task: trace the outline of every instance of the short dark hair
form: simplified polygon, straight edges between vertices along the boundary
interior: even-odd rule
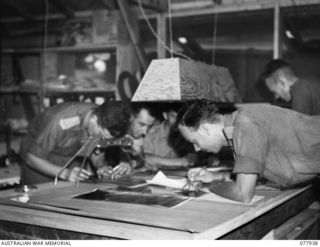
[[[120,137],[126,134],[129,127],[130,121],[131,112],[130,111],[130,107],[128,104],[121,101],[107,101],[95,108],[93,112],[97,117],[98,123],[98,125],[109,130],[110,134],[114,137]]]
[[[171,111],[178,112],[181,108],[183,104],[183,102],[179,101],[181,102],[166,102],[161,104],[161,111],[164,112],[169,112]]]
[[[264,99],[268,101],[274,97],[274,95],[269,89],[266,84],[266,79],[272,75],[272,74],[278,70],[283,69],[289,69],[292,71],[291,65],[285,61],[281,59],[273,59],[266,64],[265,67],[255,83],[255,86],[258,91]]]
[[[197,100],[186,101],[178,113],[177,118],[177,125],[181,124],[182,125],[193,128],[198,129],[201,123],[206,122],[214,123],[214,122],[218,121],[217,114],[226,114],[231,113],[237,109],[233,104],[223,105],[223,107],[219,107],[216,103],[209,100],[203,99],[195,99]]]
[[[131,102],[130,106],[131,110],[131,112],[134,116],[138,115],[141,111],[143,109],[147,110],[152,117],[157,118],[158,116],[158,112],[157,112],[155,103],[151,102]]]
[[[260,81],[264,82],[266,78],[267,78],[276,71],[280,69],[287,68],[291,68],[291,65],[285,61],[281,59],[274,59],[272,60],[266,64],[266,65],[260,76]]]

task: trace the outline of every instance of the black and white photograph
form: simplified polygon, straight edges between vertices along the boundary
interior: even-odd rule
[[[320,0],[0,0],[1,21],[0,98],[0,246],[7,246],[123,246],[228,246],[320,246]]]

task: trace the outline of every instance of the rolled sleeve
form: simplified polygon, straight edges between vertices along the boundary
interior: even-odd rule
[[[238,173],[257,174],[262,176],[265,169],[265,163],[268,150],[269,147],[267,137],[264,130],[262,126],[259,126],[253,122],[245,119],[245,121],[240,121],[235,127],[234,137],[235,149],[237,155],[234,169],[234,173]]]
[[[260,176],[262,176],[264,169],[264,165],[260,162],[253,158],[240,155],[237,155],[237,157],[233,173],[240,173],[257,174]]]
[[[45,149],[38,145],[34,145],[28,149],[28,152],[31,153],[36,156],[43,159],[47,159],[49,156],[50,151]]]

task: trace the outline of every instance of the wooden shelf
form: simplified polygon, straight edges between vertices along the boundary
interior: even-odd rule
[[[110,50],[116,49],[118,44],[107,44],[105,45],[97,45],[79,46],[49,47],[48,47],[44,50],[47,52],[73,52],[71,53],[78,52],[96,52]],[[43,48],[23,48],[13,49],[7,48],[9,49],[3,49],[2,48],[1,53],[7,54],[18,53],[40,53],[44,51]]]

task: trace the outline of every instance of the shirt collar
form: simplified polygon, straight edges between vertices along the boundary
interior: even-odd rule
[[[81,142],[85,142],[89,137],[88,129],[89,125],[89,120],[92,114],[92,109],[89,109],[84,115],[84,116],[81,120],[80,126],[81,132]]]
[[[238,110],[234,112],[233,113],[224,115],[224,126],[227,127],[234,127],[235,120],[237,113],[238,115]]]
[[[232,139],[233,137],[234,128],[235,124],[235,120],[238,114],[239,110],[238,110],[234,112],[233,113],[224,115],[224,129],[228,139]]]

